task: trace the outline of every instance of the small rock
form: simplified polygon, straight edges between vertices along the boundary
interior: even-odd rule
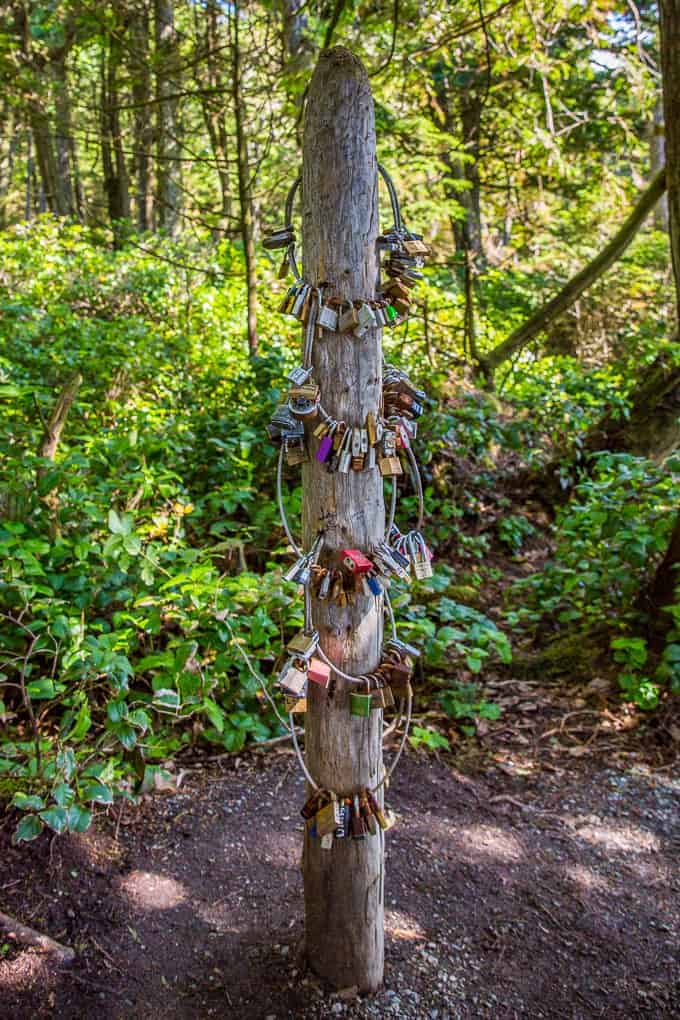
[[[337,992],[337,997],[342,1000],[347,1001],[351,1000],[357,997],[358,993],[358,986],[355,985],[342,989]]]
[[[342,1002],[335,1002],[331,1008],[331,1012],[338,1015],[344,1012],[345,1007]]]

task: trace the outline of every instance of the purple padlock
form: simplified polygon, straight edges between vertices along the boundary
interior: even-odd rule
[[[332,435],[326,435],[321,439],[319,447],[316,454],[316,460],[322,463],[327,461],[332,450],[333,446],[333,439]]]

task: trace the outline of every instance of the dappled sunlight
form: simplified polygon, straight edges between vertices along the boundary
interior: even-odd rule
[[[12,961],[5,963],[0,963],[0,989],[7,991],[20,991],[31,984],[40,983],[41,987],[45,990],[55,983],[54,962],[54,955],[29,949],[24,951]],[[2,999],[0,995],[0,1011],[2,1007]]]
[[[139,870],[135,870],[120,880],[120,888],[134,906],[144,909],[163,910],[171,909],[186,901],[188,897],[188,892],[183,884],[171,878],[156,873]]]
[[[496,826],[480,824],[460,828],[456,833],[456,839],[467,849],[508,862],[517,862],[524,858],[521,843],[511,834]]]
[[[388,936],[403,941],[424,941],[427,936],[423,927],[411,916],[401,911],[393,909],[385,909],[385,929]]]
[[[612,851],[637,854],[658,852],[662,847],[659,838],[648,831],[627,822],[625,827],[610,823],[591,823],[580,826],[576,822],[575,827],[578,837],[588,843]]]
[[[572,864],[565,866],[564,870],[567,877],[579,887],[584,890],[589,892],[600,891],[609,891],[610,885],[604,878],[592,870],[579,864]]]

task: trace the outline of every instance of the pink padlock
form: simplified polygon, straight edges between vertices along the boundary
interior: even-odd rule
[[[327,688],[330,677],[330,668],[326,663],[319,659],[312,657],[309,663],[307,673],[307,678],[312,681]]]

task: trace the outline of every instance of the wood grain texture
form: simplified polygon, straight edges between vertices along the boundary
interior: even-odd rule
[[[329,282],[334,293],[346,298],[367,298],[375,293],[378,267],[375,246],[378,231],[377,174],[373,101],[365,68],[348,50],[336,47],[321,54],[310,84],[304,128],[302,202],[304,276],[313,283]],[[313,970],[337,989],[355,985],[362,991],[376,990],[383,979],[383,834],[360,840],[335,840],[333,850],[321,850],[319,841],[305,838],[304,865],[307,957]],[[306,751],[309,769],[317,782],[344,794],[376,783],[382,771],[382,712],[374,710],[368,720],[349,716],[349,684],[336,675],[336,688],[332,697],[312,683],[306,717]],[[332,475],[314,459],[303,468],[303,529],[305,548],[309,548],[320,526],[327,532],[324,559],[333,551],[349,546],[367,550],[384,535],[385,516],[382,478],[378,469]],[[314,344],[314,375],[320,386],[324,407],[332,416],[353,426],[363,426],[368,412],[378,413],[382,381],[380,331],[374,330],[362,339],[327,332]],[[312,614],[324,651],[344,670],[355,675],[374,668],[379,663],[382,640],[382,601],[361,596],[348,608],[313,600]],[[318,440],[310,439],[313,458]]]

